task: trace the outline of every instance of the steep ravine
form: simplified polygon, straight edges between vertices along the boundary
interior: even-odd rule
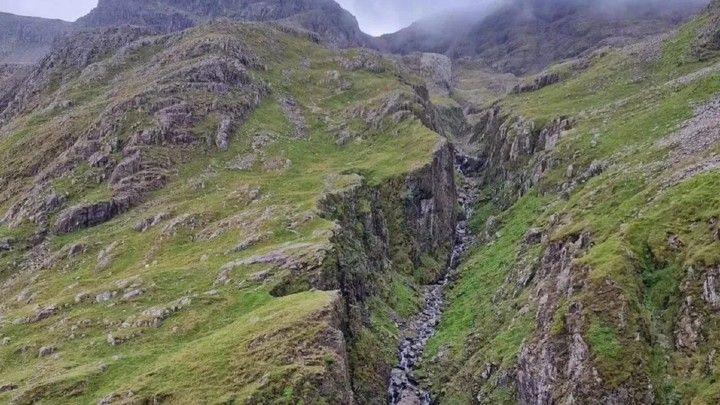
[[[428,341],[435,332],[442,315],[444,307],[444,290],[450,284],[464,254],[468,249],[474,239],[470,231],[468,222],[472,215],[474,205],[477,199],[478,187],[474,180],[462,174],[462,167],[466,166],[468,158],[463,156],[457,156],[455,169],[460,181],[457,196],[461,216],[455,226],[454,245],[447,266],[440,280],[423,287],[424,309],[409,321],[401,325],[401,334],[403,338],[399,346],[398,364],[393,368],[388,389],[388,403],[393,404],[417,404],[430,405],[432,402],[430,393],[424,390],[417,381],[415,372]]]
[[[349,367],[354,399],[358,403],[377,403],[386,401],[387,386],[396,357],[397,334],[386,327],[394,322],[401,307],[412,304],[412,299],[403,302],[398,296],[422,290],[422,285],[433,283],[442,278],[444,265],[451,255],[457,220],[454,150],[448,142],[442,140],[431,163],[408,174],[377,185],[369,185],[361,178],[346,190],[328,195],[321,203],[322,214],[338,224],[332,238],[334,251],[325,269],[321,289],[340,289],[345,303],[345,335],[347,342]]]

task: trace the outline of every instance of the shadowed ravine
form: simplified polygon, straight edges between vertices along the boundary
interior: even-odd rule
[[[428,405],[432,403],[430,394],[421,388],[414,374],[429,339],[435,334],[437,326],[441,319],[444,307],[444,290],[450,283],[463,255],[471,243],[473,238],[468,228],[468,221],[471,216],[477,190],[473,179],[465,177],[460,169],[460,165],[456,165],[456,171],[460,174],[461,183],[458,188],[458,204],[461,208],[462,216],[458,220],[455,230],[455,238],[453,250],[448,266],[439,282],[424,287],[424,297],[425,305],[422,311],[411,320],[400,327],[403,338],[399,346],[399,362],[392,371],[388,391],[388,404],[419,404]]]

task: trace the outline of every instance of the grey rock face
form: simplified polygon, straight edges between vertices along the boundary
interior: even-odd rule
[[[5,13],[0,13],[0,64],[8,63],[17,64],[28,64],[35,63],[48,53],[55,39],[67,32],[71,29],[72,24],[64,21],[21,16]]]
[[[192,0],[163,0],[152,2],[141,0],[101,0],[96,9],[86,16],[78,20],[77,24],[82,27],[96,27],[113,26],[126,24],[150,27],[162,32],[179,31],[219,17],[227,17],[235,20],[276,22],[291,27],[296,27],[317,33],[324,41],[336,46],[343,47],[364,45],[370,42],[370,38],[360,30],[356,18],[332,0],[289,0],[273,1],[251,0],[223,0],[208,2],[200,2]]]

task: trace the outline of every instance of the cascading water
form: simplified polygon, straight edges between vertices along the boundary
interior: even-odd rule
[[[404,405],[417,404],[430,405],[432,401],[429,393],[422,389],[414,376],[414,372],[428,341],[435,333],[443,312],[444,302],[444,289],[449,284],[452,274],[459,264],[461,258],[473,239],[468,229],[468,220],[471,216],[477,190],[473,180],[462,175],[463,162],[455,166],[457,171],[461,174],[462,181],[458,191],[459,204],[464,214],[463,218],[459,219],[455,229],[455,243],[449,264],[444,276],[438,283],[425,286],[424,291],[425,305],[423,311],[402,327],[402,333],[404,337],[399,346],[399,364],[392,370],[388,393],[388,403],[393,405],[398,404]]]

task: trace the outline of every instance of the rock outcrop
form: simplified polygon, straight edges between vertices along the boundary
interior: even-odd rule
[[[355,17],[332,0],[310,0],[269,2],[257,0],[225,0],[206,3],[188,0],[163,0],[149,3],[143,0],[101,0],[96,8],[76,23],[81,27],[103,27],[127,24],[150,27],[163,32],[179,31],[219,17],[226,17],[236,20],[274,22],[316,33],[326,42],[335,46],[344,47],[368,45],[371,39],[361,31]]]
[[[327,196],[321,204],[324,216],[337,222],[338,226],[332,238],[337,265],[325,268],[325,280],[331,284],[324,288],[338,288],[345,298],[348,317],[348,335],[351,373],[356,399],[363,403],[384,402],[392,364],[379,355],[387,345],[394,347],[397,343],[382,335],[371,335],[370,341],[377,353],[359,353],[362,336],[368,336],[371,312],[369,305],[373,297],[379,296],[388,287],[381,281],[394,272],[402,272],[404,266],[423,269],[422,258],[428,256],[448,259],[452,249],[456,216],[456,192],[454,180],[454,153],[451,144],[443,143],[438,149],[431,163],[415,172],[376,187],[358,183],[348,190]],[[423,277],[428,281],[437,280],[442,268],[427,269]]]

